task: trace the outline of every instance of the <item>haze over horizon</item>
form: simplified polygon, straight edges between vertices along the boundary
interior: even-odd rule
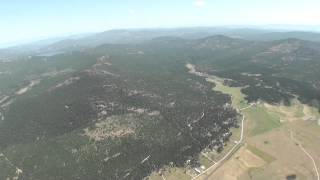
[[[151,2],[146,0],[132,1],[106,1],[98,0],[94,1],[78,0],[72,0],[68,1],[58,0],[53,2],[36,0],[25,1],[14,0],[2,2],[0,9],[0,24],[1,28],[0,41],[0,47],[14,45],[47,38],[77,34],[103,31],[113,29],[142,28],[161,28],[182,27],[205,26],[226,26],[230,25],[235,26],[243,25],[245,27],[275,27],[313,31],[318,31],[320,26],[320,13],[318,9],[320,2],[316,0],[307,0],[303,2],[296,0],[284,0],[280,2],[275,0],[260,2],[252,0],[229,0],[221,2],[210,0],[178,0],[173,2],[168,0],[157,2]]]

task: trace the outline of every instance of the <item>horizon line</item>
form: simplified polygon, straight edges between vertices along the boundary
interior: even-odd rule
[[[174,29],[209,28],[215,28],[238,29],[247,29],[271,31],[282,32],[301,32],[320,33],[320,25],[308,24],[276,24],[254,25],[248,25],[242,24],[244,25],[238,24],[240,25],[200,25],[188,26],[164,27],[166,26],[160,27],[141,27],[113,28],[102,30],[90,31],[76,32],[72,32],[60,33],[55,35],[45,36],[47,37],[42,36],[19,40],[15,41],[11,41],[0,43],[0,49],[4,49],[27,45],[30,44],[48,40],[53,39],[65,38],[74,39],[79,39],[77,38],[72,38],[72,36],[79,36],[88,34],[88,36],[101,33],[112,31],[129,30],[158,30],[165,29],[167,30]],[[315,27],[319,29],[308,29],[312,27]]]

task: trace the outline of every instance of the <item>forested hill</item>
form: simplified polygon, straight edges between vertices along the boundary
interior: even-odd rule
[[[148,54],[157,55],[162,57],[161,61],[184,62],[190,62],[197,65],[203,71],[225,78],[230,79],[227,83],[232,86],[241,86],[246,87],[242,90],[247,96],[247,100],[252,101],[263,100],[272,103],[283,103],[288,104],[292,98],[299,98],[302,102],[319,107],[320,95],[320,43],[292,38],[267,42],[253,41],[227,37],[228,36],[218,35],[194,40],[190,40],[174,37],[164,37],[156,38],[145,43],[136,45],[129,45],[125,53],[143,52],[147,55],[140,57],[145,59]],[[101,54],[115,50],[119,50],[119,48],[112,48],[112,45],[105,45],[97,48],[93,51]],[[153,59],[148,58],[150,62]]]
[[[189,73],[186,64],[190,63],[195,65],[197,71],[217,76],[226,79],[224,83],[230,86],[243,87],[242,92],[247,95],[246,99],[251,102],[261,100],[270,103],[282,103],[289,104],[291,99],[297,98],[303,102],[319,108],[320,96],[320,43],[291,38],[289,39],[265,42],[233,38],[220,35],[191,39],[187,39],[177,36],[165,36],[153,38],[140,43],[118,44],[106,43],[98,46],[78,49],[65,46],[63,51],[50,51],[44,54],[19,54],[15,60],[1,60],[0,68],[0,179],[14,178],[18,169],[12,168],[13,164],[24,172],[18,174],[23,179],[141,179],[165,166],[183,167],[187,164],[195,168],[199,165],[198,154],[206,148],[221,152],[232,134],[230,130],[238,127],[239,114],[231,105],[231,97],[211,89],[213,85],[202,78]]]

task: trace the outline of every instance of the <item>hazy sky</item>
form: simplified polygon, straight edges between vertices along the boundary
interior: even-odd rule
[[[204,26],[227,25],[255,25],[278,24],[320,25],[320,0],[0,0],[0,44],[19,41],[69,34],[91,32],[117,28],[154,27]]]

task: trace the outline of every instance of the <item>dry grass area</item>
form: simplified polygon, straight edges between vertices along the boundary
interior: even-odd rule
[[[248,172],[247,174],[248,169],[261,167],[265,165],[266,163],[263,159],[256,155],[245,147],[244,145],[243,147],[239,149],[235,155],[221,167],[208,177],[202,177],[198,179],[209,179],[230,180],[237,180],[239,176],[240,177],[248,177]]]
[[[248,139],[248,143],[252,144],[257,148],[262,150],[276,159],[261,168],[249,170],[248,173],[252,179],[285,179],[287,175],[296,174],[300,178],[306,177],[308,179],[314,179],[315,177],[312,172],[313,166],[309,159],[301,150],[295,142],[291,140],[290,136],[290,132],[284,127],[279,129]]]
[[[316,179],[316,175],[313,164],[309,157],[300,149],[296,142],[292,141],[290,131],[294,132],[295,138],[299,140],[306,150],[311,154],[319,168],[320,164],[320,115],[315,108],[302,104],[297,100],[293,100],[291,106],[279,105],[277,106],[264,103],[243,112],[246,116],[245,137],[246,144],[239,150],[227,161],[220,167],[211,170],[206,177],[201,177],[201,179],[233,180],[246,180],[250,179],[255,180],[283,180],[289,175],[296,175],[297,179]],[[233,96],[233,106],[239,105],[244,95],[239,95],[238,89],[235,89],[218,84],[218,89]]]
[[[313,164],[309,157],[301,150],[296,142],[292,140],[290,131],[292,131],[296,139],[298,139],[307,151],[311,154],[319,168],[320,162],[320,127],[315,120],[319,117],[319,113],[309,106],[303,105],[296,100],[290,107],[282,105],[276,106],[267,104],[259,105],[270,113],[276,114],[281,117],[281,126],[270,130],[266,132],[251,136],[246,136],[246,146],[243,147],[218,169],[205,179],[230,180],[246,180],[250,179],[255,180],[281,180],[286,179],[286,176],[294,174],[299,179],[303,180],[312,179],[316,179],[316,175]],[[255,129],[255,125],[251,125],[245,130],[249,133]],[[255,119],[249,118],[246,123],[254,124]]]

